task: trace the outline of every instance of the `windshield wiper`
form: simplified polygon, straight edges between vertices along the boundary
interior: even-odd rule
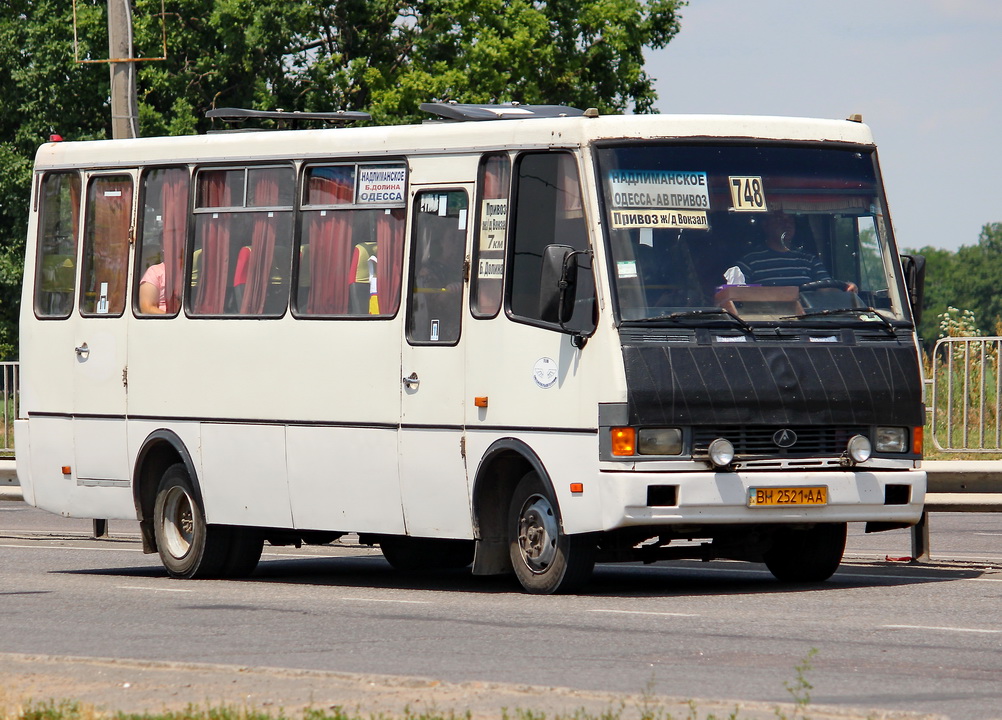
[[[750,332],[752,328],[748,323],[738,316],[723,308],[717,307],[715,308],[704,308],[681,311],[677,311],[666,315],[637,319],[636,322],[648,323],[662,321],[704,316],[724,316],[719,319],[727,319],[731,320]]]
[[[849,314],[860,316],[866,314],[874,316],[881,322],[884,329],[894,337],[896,334],[895,326],[873,307],[853,307],[851,308],[836,308],[820,310],[805,313],[798,315],[790,315],[781,317],[780,320],[803,319],[815,317]]]

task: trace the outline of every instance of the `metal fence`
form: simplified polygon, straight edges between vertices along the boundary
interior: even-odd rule
[[[13,454],[14,447],[13,424],[14,419],[18,417],[19,407],[19,364],[15,362],[0,362],[0,392],[2,392],[2,408],[0,412],[2,416],[2,430],[0,430],[0,457]]]
[[[952,452],[987,453],[1002,453],[1002,375],[999,371],[1002,354],[1002,336],[987,337],[948,337],[937,340],[930,360],[931,370],[927,384],[926,400],[929,406],[931,440],[938,450]],[[13,421],[19,414],[19,362],[0,362],[0,390],[2,394],[0,438],[0,456],[14,454]]]
[[[930,433],[935,447],[941,451],[978,453],[1002,453],[1002,378],[999,371],[999,361],[1002,350],[1002,337],[947,337],[937,341],[931,357],[931,403]]]

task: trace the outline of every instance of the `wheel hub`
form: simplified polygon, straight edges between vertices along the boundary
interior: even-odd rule
[[[179,559],[183,558],[191,548],[194,532],[194,524],[191,499],[181,487],[173,487],[169,491],[164,507],[162,522],[163,526],[163,536],[166,543],[166,548],[172,557]]]
[[[519,520],[518,544],[521,556],[526,566],[534,573],[542,573],[550,566],[556,553],[558,532],[556,516],[551,505],[547,499],[535,494],[527,500],[523,507]]]

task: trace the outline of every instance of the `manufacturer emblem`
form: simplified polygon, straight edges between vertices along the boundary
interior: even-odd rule
[[[797,437],[796,433],[788,429],[782,429],[775,432],[772,437],[774,444],[781,448],[791,448],[797,441]]]
[[[548,357],[543,357],[536,362],[533,369],[533,377],[537,385],[543,389],[548,389],[554,386],[558,379],[558,367],[556,362],[552,359]]]

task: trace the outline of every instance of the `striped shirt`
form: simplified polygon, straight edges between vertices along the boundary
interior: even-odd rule
[[[745,277],[747,283],[770,286],[797,286],[814,281],[831,279],[831,275],[817,256],[797,251],[777,251],[767,248],[747,254],[738,264]]]

